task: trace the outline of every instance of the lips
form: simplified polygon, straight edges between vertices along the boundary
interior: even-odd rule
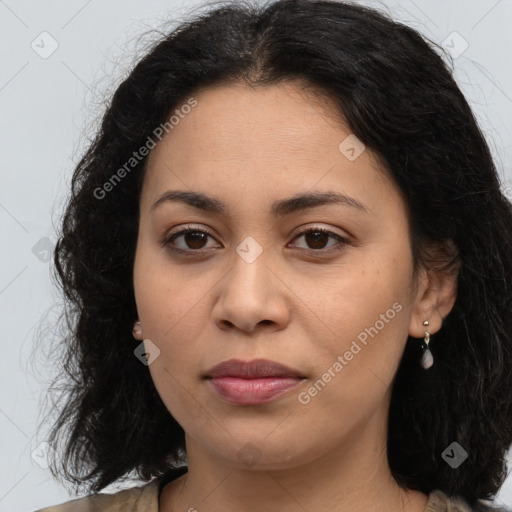
[[[210,369],[206,375],[207,378],[222,377],[233,377],[249,379],[258,378],[279,377],[284,378],[288,377],[295,378],[305,378],[297,371],[279,363],[263,359],[259,359],[246,362],[238,359],[230,359],[219,364]]]
[[[243,405],[251,405],[262,404],[273,400],[299,385],[305,377],[295,370],[279,363],[262,359],[245,362],[240,360],[232,359],[214,366],[207,372],[206,377],[211,388],[217,396],[232,404]]]

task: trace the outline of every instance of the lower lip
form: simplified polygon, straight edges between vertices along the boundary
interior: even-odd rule
[[[277,377],[244,379],[245,378],[227,377],[216,377],[209,379],[214,391],[221,397],[231,403],[245,405],[260,404],[270,402],[298,385],[304,379],[298,378],[281,378]]]

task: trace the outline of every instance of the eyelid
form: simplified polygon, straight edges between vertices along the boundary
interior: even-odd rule
[[[319,231],[328,234],[330,237],[338,239],[338,243],[330,248],[317,250],[313,249],[298,248],[299,251],[321,255],[342,250],[338,245],[350,245],[351,241],[349,236],[340,235],[331,229],[321,226],[308,224],[299,228],[293,236],[292,241],[305,233],[312,231]],[[183,249],[170,246],[171,240],[174,236],[181,236],[190,231],[203,232],[215,239],[216,237],[212,230],[202,225],[187,224],[179,227],[176,231],[172,229],[167,232],[160,243],[161,247],[168,248],[172,251],[191,254],[201,254],[204,250]]]
[[[298,251],[308,254],[327,255],[342,251],[346,245],[354,245],[351,241],[351,237],[338,234],[334,231],[332,229],[321,226],[307,225],[296,232],[293,238],[293,241],[305,233],[312,231],[318,231],[329,235],[329,237],[338,239],[339,242],[328,248],[315,250],[315,249],[296,248]]]
[[[178,235],[186,234],[187,231],[194,231],[203,232],[209,235],[213,238],[216,238],[216,235],[210,229],[205,227],[203,225],[187,224],[183,226],[179,226],[179,228],[174,231],[174,227],[165,233],[160,244],[164,248],[170,241],[173,236]]]
[[[316,230],[328,233],[339,237],[348,240],[349,236],[348,234],[344,235],[337,233],[331,228],[326,227],[319,225],[315,225],[308,224],[303,227],[299,227],[297,232],[295,233],[295,237],[306,232],[313,231],[311,230]]]

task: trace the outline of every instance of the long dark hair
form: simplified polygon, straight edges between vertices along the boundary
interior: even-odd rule
[[[70,330],[63,341],[66,353],[64,367],[69,379],[69,392],[48,440],[54,447],[62,437],[66,442],[60,458],[51,465],[53,474],[97,492],[132,471],[144,481],[166,474],[184,462],[184,432],[165,407],[156,390],[148,370],[133,354],[132,324],[137,317],[132,275],[138,227],[138,205],[147,156],[126,168],[126,164],[180,105],[188,101],[199,89],[219,84],[246,83],[254,87],[297,79],[335,100],[351,131],[372,150],[401,189],[409,205],[414,262],[458,272],[458,292],[455,306],[429,344],[436,362],[428,372],[418,367],[420,342],[409,339],[394,381],[389,420],[388,461],[394,478],[401,486],[429,493],[435,489],[464,496],[470,503],[495,496],[506,476],[505,452],[512,443],[512,214],[510,202],[502,195],[496,169],[486,142],[465,99],[442,56],[442,48],[386,14],[352,3],[321,0],[280,0],[263,6],[240,2],[225,3],[180,24],[151,47],[117,89],[105,113],[99,131],[73,173],[71,193],[54,254],[56,277],[66,298],[65,317]],[[454,470],[441,455],[455,441],[467,451],[468,459]],[[456,247],[457,255],[446,253],[443,267],[429,248],[449,242]],[[115,183],[111,178],[124,166],[126,172]]]

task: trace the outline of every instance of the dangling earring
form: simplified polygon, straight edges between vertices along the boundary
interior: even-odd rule
[[[425,331],[424,343],[422,344],[423,350],[423,354],[421,360],[421,365],[425,370],[430,368],[433,364],[434,361],[433,356],[429,348],[430,336],[429,332]],[[425,320],[423,323],[424,326],[428,326],[429,324],[428,320]]]
[[[142,332],[141,329],[141,323],[140,321],[136,321],[133,325],[133,327],[132,334],[135,339],[138,340],[137,335],[139,335],[140,336]]]

